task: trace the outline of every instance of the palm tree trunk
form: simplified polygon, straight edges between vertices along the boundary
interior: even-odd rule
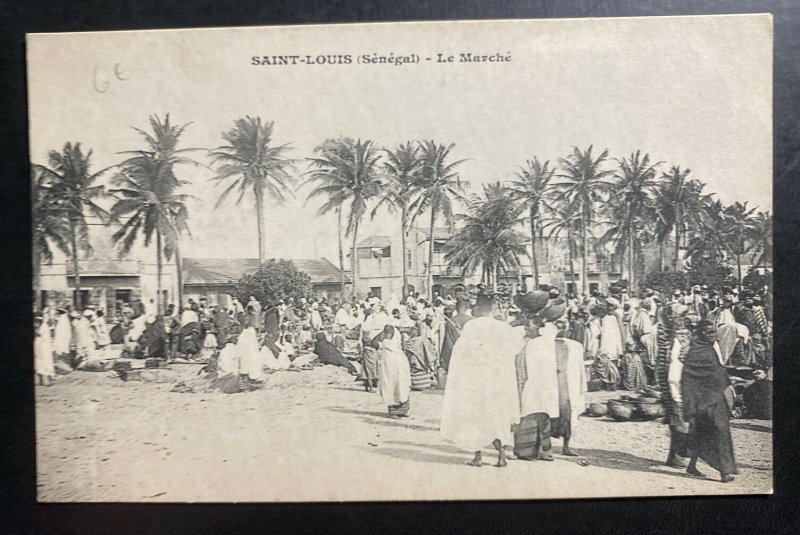
[[[257,185],[255,188],[256,206],[258,231],[258,249],[259,265],[263,265],[266,261],[265,232],[265,224],[263,212],[263,191],[261,187]]]
[[[342,216],[341,211],[341,205],[337,210],[337,227],[338,249],[339,258],[340,280],[341,299],[344,301],[345,295],[346,277],[345,273],[344,258],[342,237],[341,230],[341,220]]]
[[[582,270],[581,274],[582,284],[582,291],[584,294],[587,290],[588,284],[588,267],[587,263],[588,257],[588,250],[587,233],[588,219],[584,215],[582,229]]]
[[[77,246],[77,234],[74,222],[71,222],[71,244],[73,267],[73,276],[75,288],[74,304],[77,310],[82,310],[83,303],[82,302],[80,278],[80,273]]]
[[[737,271],[738,281],[738,287],[740,294],[742,291],[742,277],[741,260],[741,256],[740,254],[736,254]]]
[[[407,273],[406,246],[407,248],[406,239],[407,216],[408,217],[406,206],[402,206],[401,209],[401,245],[402,285],[403,285],[401,293],[403,301],[405,301],[407,289],[408,288]]]
[[[179,245],[176,240],[175,247],[176,273],[177,277],[177,297],[176,310],[180,307],[183,300],[183,281],[182,258],[180,253]]]
[[[41,275],[40,254],[39,249],[36,245],[36,241],[34,239],[33,252],[33,277],[34,299],[34,310],[36,311],[41,310],[42,306],[41,293]]]
[[[659,241],[659,269],[662,273],[665,269],[665,258],[664,243],[663,241]]]
[[[536,252],[536,235],[535,230],[536,212],[533,206],[530,211],[531,249],[532,268],[534,280],[534,289],[538,289],[540,284]]]
[[[499,267],[496,263],[493,268],[493,272],[492,289],[495,294],[497,292],[497,288],[499,275]]]
[[[435,208],[432,204],[431,209],[430,229],[429,240],[430,238],[427,272],[427,280],[429,299],[433,300],[433,265],[434,243],[434,232],[435,212]]]
[[[357,244],[358,225],[358,221],[355,221],[353,227],[352,250],[351,252],[353,281],[353,295],[357,297],[358,295],[358,267]]]
[[[577,294],[577,287],[575,283],[574,260],[573,250],[574,244],[574,238],[572,229],[568,227],[568,255],[570,275],[571,282],[572,284],[573,292]]]
[[[163,269],[161,252],[162,242],[160,229],[156,228],[157,270],[157,296],[156,300],[157,308],[157,316],[163,316],[163,305],[162,282],[162,275]]]
[[[677,217],[675,224],[675,237],[674,260],[674,270],[678,271],[679,256],[680,238],[680,217]]]
[[[628,267],[629,271],[628,284],[628,294],[632,296],[635,288],[634,259],[634,250],[633,227],[632,217],[629,221],[628,236]]]

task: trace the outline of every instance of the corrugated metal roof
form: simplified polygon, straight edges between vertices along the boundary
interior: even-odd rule
[[[184,285],[214,285],[235,284],[245,274],[252,274],[258,269],[259,263],[258,259],[248,258],[183,258]],[[298,270],[309,275],[313,284],[340,283],[341,277],[340,270],[326,258],[319,259],[288,259],[295,265]]]

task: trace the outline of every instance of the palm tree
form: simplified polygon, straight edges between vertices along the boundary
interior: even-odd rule
[[[741,291],[742,287],[742,280],[741,257],[757,244],[756,240],[758,228],[758,222],[755,216],[757,208],[749,208],[746,203],[735,202],[723,210],[723,217],[728,229],[728,238],[727,242],[729,251],[735,256],[737,265],[737,274],[739,290]]]
[[[36,311],[42,307],[40,287],[41,264],[52,262],[53,256],[51,244],[66,255],[70,255],[70,230],[61,205],[61,200],[53,194],[52,185],[45,174],[34,168],[32,172],[32,187],[33,253],[34,287],[36,291],[34,301]]]
[[[756,250],[759,255],[758,260],[753,264],[759,266],[763,260],[765,269],[772,258],[772,215],[768,212],[758,212],[756,215],[756,226],[754,238],[756,242]]]
[[[401,261],[402,287],[401,296],[405,298],[408,286],[406,259],[406,232],[409,227],[409,206],[412,189],[418,180],[422,166],[422,162],[419,157],[420,147],[410,141],[391,150],[385,150],[386,159],[383,166],[389,182],[383,192],[381,198],[374,208],[371,217],[375,217],[376,213],[381,206],[386,205],[390,211],[399,210],[401,223]]]
[[[635,245],[635,237],[637,233],[637,225],[641,220],[657,185],[656,176],[656,168],[662,162],[650,163],[650,156],[646,152],[642,157],[641,152],[638,150],[626,159],[618,159],[619,169],[615,176],[617,182],[614,187],[614,194],[622,207],[622,222],[624,230],[624,235],[627,240],[626,248],[628,259],[628,273],[629,288],[632,293],[635,288],[635,272],[634,267]]]
[[[608,149],[604,150],[597,158],[592,155],[592,145],[584,151],[573,146],[573,153],[566,158],[561,158],[559,162],[563,169],[563,173],[558,176],[564,181],[554,184],[554,188],[558,193],[556,200],[566,199],[574,207],[581,218],[582,264],[581,273],[582,291],[586,293],[588,274],[587,263],[589,226],[595,212],[597,203],[605,202],[613,184],[605,179],[613,174],[613,170],[603,170],[602,166],[608,160]]]
[[[284,156],[289,149],[289,144],[271,146],[274,122],[262,122],[262,118],[247,116],[235,121],[233,128],[221,134],[227,144],[219,147],[209,152],[213,165],[219,164],[212,180],[218,183],[230,182],[218,199],[215,208],[219,207],[233,190],[238,188],[239,194],[236,204],[240,203],[247,192],[252,190],[255,198],[258,236],[259,263],[263,264],[266,260],[266,234],[264,214],[265,197],[269,195],[274,200],[281,201],[292,194],[288,184],[291,179],[289,172],[292,168],[294,161]]]
[[[179,235],[184,231],[188,233],[188,213],[185,203],[192,196],[175,193],[177,189],[188,182],[179,180],[174,173],[177,165],[201,166],[197,161],[181,155],[198,149],[178,149],[177,146],[183,133],[190,123],[182,125],[172,125],[168,113],[163,121],[155,114],[148,118],[154,134],[134,128],[144,139],[147,146],[144,150],[126,151],[131,157],[120,164],[120,171],[112,180],[114,187],[110,192],[116,200],[111,209],[111,221],[121,226],[112,236],[115,243],[119,243],[121,255],[128,255],[140,232],[144,234],[145,246],[149,246],[155,233],[156,240],[157,280],[157,314],[162,315],[164,306],[162,287],[163,268],[162,255],[168,260],[179,252]],[[178,300],[182,299],[182,276],[180,259],[175,259],[178,278]],[[121,218],[128,218],[124,223]]]
[[[188,216],[185,203],[189,196],[174,193],[183,182],[172,182],[162,171],[163,167],[153,155],[143,154],[125,162],[121,171],[113,179],[114,188],[108,191],[117,199],[111,209],[111,220],[121,225],[112,236],[113,241],[119,245],[122,256],[128,254],[141,234],[144,234],[145,246],[149,247],[155,234],[157,267],[157,315],[163,315],[162,280],[162,255],[169,260],[177,245],[179,231],[187,230],[186,221]]]
[[[690,223],[699,226],[701,215],[707,197],[701,193],[705,185],[701,182],[687,179],[691,169],[682,169],[678,166],[672,166],[669,172],[662,173],[660,182],[656,190],[657,212],[667,230],[674,231],[675,242],[673,268],[679,270],[681,238],[685,240],[687,227]]]
[[[409,224],[413,224],[422,212],[430,209],[429,244],[429,251],[426,269],[428,297],[433,298],[433,269],[434,237],[434,226],[437,216],[441,216],[448,225],[452,225],[454,218],[453,199],[463,199],[463,185],[455,169],[466,160],[460,160],[449,163],[448,159],[455,145],[451,144],[446,146],[430,140],[419,143],[420,157],[422,164],[419,176],[414,185],[412,193],[414,199],[408,208],[411,214]]]
[[[524,222],[519,216],[524,207],[518,206],[507,189],[498,182],[484,185],[482,196],[474,195],[466,202],[466,214],[457,214],[454,219],[461,224],[460,230],[449,239],[445,247],[445,258],[449,265],[461,267],[463,275],[469,275],[481,268],[483,275],[482,279],[491,283],[493,290],[497,289],[500,268],[505,272],[513,269],[520,270],[519,256],[528,256],[525,244],[525,236],[514,228]]]
[[[709,197],[700,215],[700,223],[688,241],[686,256],[693,261],[698,256],[702,256],[715,262],[722,262],[726,260],[729,240],[733,238],[730,234],[730,227],[724,216],[724,207],[719,200],[713,200]]]
[[[549,161],[542,163],[534,156],[532,161],[527,161],[525,166],[516,173],[516,180],[511,183],[508,192],[514,199],[520,201],[522,206],[527,209],[530,228],[532,270],[535,288],[539,288],[539,274],[536,251],[536,232],[543,219],[543,213],[547,208],[547,200],[549,192],[549,184],[555,173],[555,169],[549,167]]]
[[[383,184],[380,166],[380,153],[371,140],[360,141],[349,138],[327,139],[314,150],[319,156],[309,159],[312,170],[308,172],[309,178],[304,184],[311,184],[316,186],[308,195],[307,200],[316,197],[326,197],[326,202],[318,209],[318,215],[323,215],[333,210],[341,210],[349,202],[346,234],[352,236],[352,245],[351,252],[353,279],[353,293],[357,296],[358,284],[358,267],[357,244],[358,229],[366,212],[368,201],[379,194]]]
[[[88,254],[92,250],[85,213],[87,211],[105,221],[109,213],[93,201],[103,195],[103,186],[94,184],[110,167],[95,173],[90,173],[92,150],[84,154],[79,143],[67,142],[60,153],[54,150],[48,153],[48,166],[34,165],[35,169],[41,172],[50,183],[50,192],[54,198],[59,199],[60,214],[64,219],[69,229],[70,255],[72,263],[75,288],[74,302],[76,309],[81,310],[83,306],[81,291],[79,259],[79,249]]]
[[[570,281],[574,290],[577,290],[575,282],[574,258],[576,254],[575,249],[576,242],[575,235],[580,230],[581,224],[581,215],[576,211],[575,207],[565,200],[562,200],[555,205],[551,207],[550,216],[545,222],[543,226],[543,230],[548,230],[547,240],[551,240],[554,237],[567,237],[567,246]]]

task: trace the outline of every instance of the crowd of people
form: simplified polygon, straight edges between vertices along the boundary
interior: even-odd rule
[[[35,363],[40,382],[52,385],[55,363],[66,359],[74,367],[120,343],[122,356],[137,358],[193,358],[208,362],[216,376],[234,378],[237,392],[260,387],[266,371],[328,364],[344,368],[369,392],[378,391],[392,419],[410,415],[412,390],[444,389],[441,424],[442,436],[475,455],[468,465],[482,466],[482,448],[492,444],[498,451],[497,466],[506,466],[507,445],[518,459],[553,461],[551,438],[563,438],[562,454],[575,455],[569,446],[574,418],[585,409],[584,392],[598,388],[656,392],[666,410],[671,439],[666,465],[686,467],[688,473],[702,476],[695,465],[699,457],[719,471],[724,482],[733,479],[736,469],[728,423],[736,396],[726,367],[748,367],[759,378],[772,378],[772,351],[769,294],[699,286],[666,294],[647,289],[636,298],[621,291],[564,296],[558,289],[492,293],[482,286],[454,288],[452,294],[425,299],[417,293],[385,302],[371,293],[364,299],[293,297],[262,303],[252,295],[244,305],[236,298],[226,307],[191,298],[180,310],[171,305],[160,317],[153,303],[118,304],[115,325],[109,330],[102,311],[91,306],[82,311],[49,307],[36,317]]]

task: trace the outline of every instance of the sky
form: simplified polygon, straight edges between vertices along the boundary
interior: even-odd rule
[[[459,168],[461,177],[475,189],[483,182],[509,179],[532,157],[554,161],[569,154],[574,146],[609,150],[611,158],[622,158],[639,149],[650,154],[653,160],[692,169],[690,177],[701,180],[726,204],[738,201],[772,211],[772,21],[768,15],[750,16],[686,17],[342,25],[31,35],[28,41],[29,106],[32,162],[45,164],[47,152],[73,140],[93,150],[93,168],[98,170],[123,160],[120,152],[144,147],[133,127],[148,129],[148,114],[169,115],[175,124],[190,123],[181,141],[184,148],[210,149],[223,144],[221,136],[237,119],[250,114],[274,123],[274,143],[291,145],[291,157],[298,159],[296,184],[302,183],[306,158],[327,138],[343,136],[373,140],[379,146],[391,147],[408,140],[431,139],[444,144],[454,143],[453,159],[468,159]],[[220,190],[209,182],[213,170],[186,166],[175,173],[188,182],[191,236],[181,245],[185,257],[257,257],[258,248],[253,196],[213,209]],[[300,189],[293,200],[268,203],[266,211],[268,257],[338,259],[335,215],[315,217],[318,201],[304,202],[308,189]],[[352,55],[352,63],[328,65],[252,65],[253,55]],[[365,221],[358,236],[394,233],[400,224],[395,216],[380,212],[374,221]],[[359,56],[418,55],[418,64],[357,64]],[[510,56],[510,61],[487,63],[458,62],[460,53]],[[456,56],[454,62],[438,63],[437,54]],[[193,156],[208,165],[203,149]]]

